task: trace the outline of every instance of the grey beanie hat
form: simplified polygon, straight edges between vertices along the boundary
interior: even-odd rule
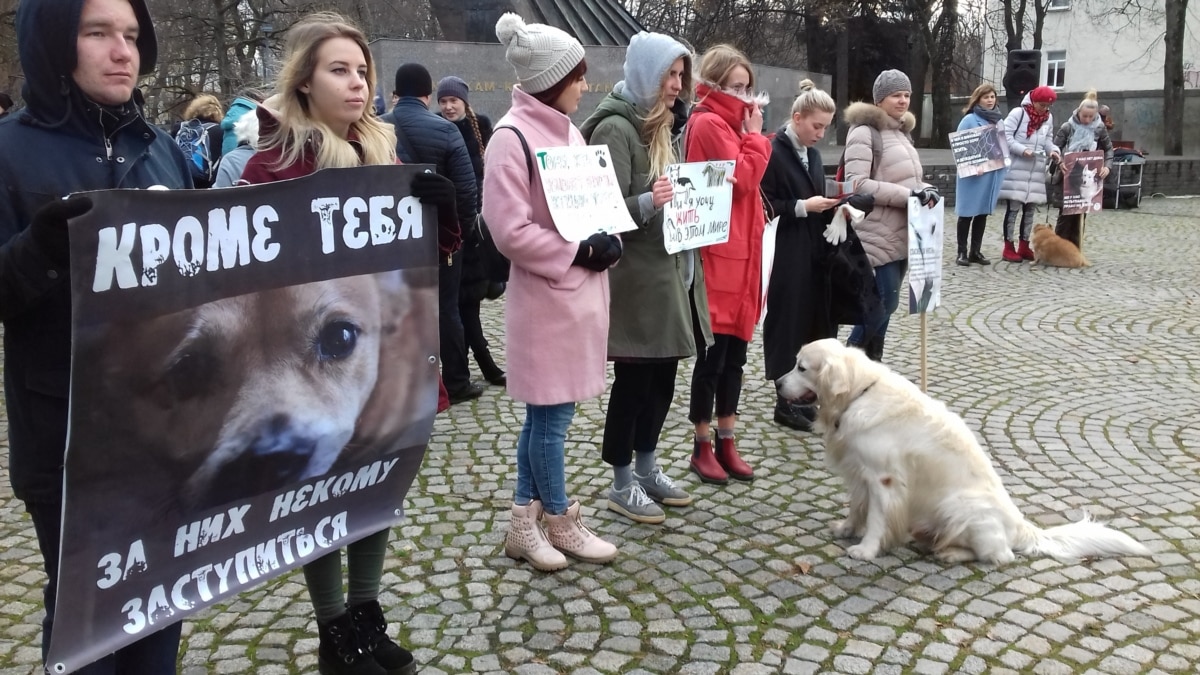
[[[644,110],[651,110],[660,97],[663,78],[677,59],[685,57],[685,67],[690,73],[691,65],[691,56],[686,47],[674,39],[666,35],[642,31],[631,37],[624,64],[624,87],[623,92],[626,98]],[[680,96],[688,97],[691,92],[681,92]]]
[[[533,94],[548,90],[568,75],[584,58],[584,50],[580,42],[566,32],[551,26],[540,24],[526,24],[520,16],[510,12],[501,16],[496,25],[496,35],[506,48],[506,60],[514,67],[519,84],[525,92]]]
[[[469,89],[467,83],[459,77],[453,76],[447,76],[440,80],[437,85],[436,94],[437,101],[448,96],[453,96],[467,103]]]
[[[872,89],[874,103],[877,105],[884,99],[890,95],[897,92],[904,91],[912,92],[913,91],[910,79],[906,74],[899,70],[892,69],[881,72],[875,81]]]

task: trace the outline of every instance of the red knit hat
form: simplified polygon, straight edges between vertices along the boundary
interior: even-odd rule
[[[1030,100],[1034,103],[1053,103],[1057,97],[1056,92],[1050,87],[1044,85],[1034,88],[1030,93]]]

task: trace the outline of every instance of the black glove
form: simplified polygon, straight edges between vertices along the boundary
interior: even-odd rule
[[[941,197],[936,188],[931,186],[918,190],[912,190],[912,196],[917,197],[921,205],[929,207],[933,205]]]
[[[435,205],[439,207],[456,206],[456,191],[454,183],[449,179],[435,173],[423,172],[415,175],[411,184],[411,194],[423,203]]]
[[[45,256],[57,267],[67,267],[69,263],[69,248],[68,221],[89,212],[94,204],[88,196],[75,196],[64,200],[55,200],[45,205],[34,214],[30,223],[30,236]]]
[[[572,263],[595,272],[600,272],[604,271],[619,259],[621,254],[621,248],[618,240],[614,237],[603,232],[597,232],[584,241],[579,243],[579,249]],[[611,250],[615,247],[615,251]]]
[[[872,213],[875,203],[873,195],[861,194],[853,194],[845,201],[848,205],[863,212],[864,215]]]
[[[617,263],[623,254],[623,248],[619,237],[609,234],[607,248],[600,256],[599,262],[604,264],[604,270]]]
[[[438,212],[437,216],[439,247],[443,254],[449,255],[461,248],[462,234],[456,207],[456,191],[454,183],[449,179],[434,173],[420,173],[414,176],[411,186],[411,194],[424,204],[436,205]]]

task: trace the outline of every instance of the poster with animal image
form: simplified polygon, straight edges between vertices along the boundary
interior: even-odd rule
[[[1065,215],[1072,215],[1098,212],[1102,209],[1104,181],[1100,174],[1104,166],[1104,151],[1098,150],[1072,153],[1067,153],[1063,156],[1061,170],[1063,174],[1063,197],[1061,213]]]
[[[673,185],[673,198],[664,208],[664,241],[667,252],[671,254],[708,245],[728,242],[732,203],[732,185],[727,178],[733,175],[736,163],[733,159],[668,165],[664,172]]]
[[[67,673],[211,605],[396,523],[431,433],[437,398],[437,233],[432,209],[424,209],[408,192],[416,165],[324,170],[306,178],[244,188],[186,191],[117,190],[92,193],[94,209],[70,223],[73,349],[62,546],[55,628],[48,662],[53,673]]]
[[[913,314],[928,312],[939,306],[943,272],[942,261],[944,231],[944,200],[940,198],[932,207],[922,206],[916,197],[910,197],[908,204],[908,248],[909,312]]]
[[[997,125],[986,125],[952,133],[948,134],[958,177],[966,178],[1006,168],[1011,164],[1010,154],[1005,135]]]
[[[575,242],[582,241],[600,231],[615,234],[636,229],[617,180],[609,151],[606,145],[544,148],[536,150],[535,154],[545,196],[556,228],[565,239]]]

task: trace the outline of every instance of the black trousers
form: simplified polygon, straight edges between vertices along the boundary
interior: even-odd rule
[[[743,367],[746,363],[748,343],[732,335],[714,334],[714,345],[706,350],[703,344],[697,344],[697,358],[692,375],[689,420],[694,424],[712,421],[715,403],[716,418],[725,417],[737,414],[743,378]]]
[[[502,372],[495,362],[490,352],[490,347],[481,322],[481,313],[482,293],[476,294],[474,288],[469,290],[465,287],[460,290],[459,311],[464,331],[465,344],[469,349],[484,378],[490,380],[499,377]],[[486,283],[481,284],[486,288]]]
[[[957,221],[957,247],[959,252],[967,252],[970,245],[970,254],[979,254],[988,214],[972,216],[960,216]]]
[[[1056,222],[1055,233],[1059,236],[1073,243],[1076,247],[1080,246],[1081,240],[1082,228],[1085,218],[1085,214],[1063,215],[1060,213]]]
[[[469,365],[463,324],[459,308],[459,295],[463,256],[461,249],[452,256],[452,264],[448,264],[444,257],[440,258],[439,271],[439,336],[443,383],[447,391],[452,395],[463,390],[470,385]]]
[[[176,622],[75,672],[84,675],[175,675],[182,622]],[[45,660],[53,630],[58,579],[62,508],[62,502],[42,502],[26,501],[25,506],[32,519],[43,558],[48,581],[44,589],[45,616],[43,620],[42,655]],[[96,570],[75,570],[80,574],[93,574]]]
[[[647,452],[655,450],[673,399],[678,360],[673,359],[666,361],[616,362],[614,366],[614,381],[611,389],[602,444],[602,458],[612,466],[628,466],[632,461],[634,452]]]

